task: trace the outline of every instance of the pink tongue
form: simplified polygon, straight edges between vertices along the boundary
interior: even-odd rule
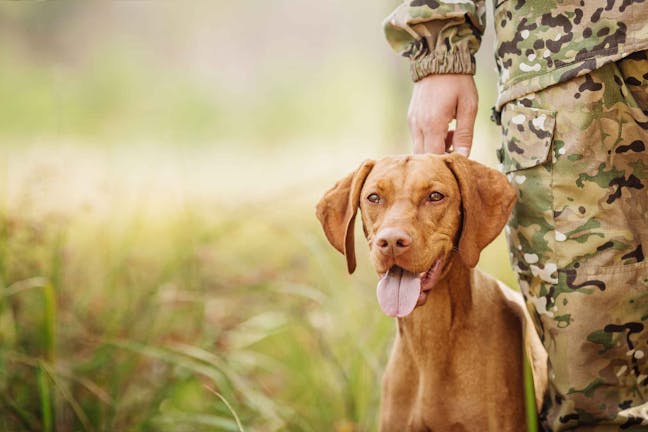
[[[385,314],[392,317],[403,317],[409,314],[415,307],[421,291],[421,279],[418,275],[399,268],[392,268],[381,278],[377,286],[377,296],[380,307]]]

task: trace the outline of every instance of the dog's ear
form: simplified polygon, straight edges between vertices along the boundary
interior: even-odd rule
[[[516,199],[516,191],[508,182],[505,176],[501,173],[456,153],[452,153],[445,156],[445,162],[453,173],[458,183],[461,195],[462,213],[463,220],[458,245],[459,253],[465,264],[469,267],[476,267],[481,250],[496,238],[506,223]]]
[[[330,243],[346,257],[348,271],[352,274],[356,267],[354,239],[354,224],[359,204],[361,188],[375,163],[373,160],[367,160],[356,170],[337,182],[331,189],[327,191],[317,205],[317,216]]]

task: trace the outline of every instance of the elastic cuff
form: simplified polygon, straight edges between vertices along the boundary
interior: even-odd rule
[[[455,50],[449,52],[445,51],[441,52],[434,52],[420,59],[410,62],[410,69],[411,76],[414,82],[418,81],[431,74],[475,74],[476,67],[474,57],[467,51],[459,51]]]

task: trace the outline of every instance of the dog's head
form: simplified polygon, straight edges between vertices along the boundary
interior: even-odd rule
[[[499,234],[510,214],[516,195],[503,174],[455,153],[446,155],[412,155],[365,161],[359,168],[336,183],[317,204],[317,215],[331,244],[346,257],[348,270],[351,274],[356,266],[354,247],[354,223],[357,210],[361,210],[364,230],[370,249],[371,259],[376,270],[382,277],[378,285],[378,297],[382,310],[390,316],[404,316],[410,313],[416,305],[425,302],[426,294],[456,252],[465,266],[473,267],[477,264],[481,250]]]

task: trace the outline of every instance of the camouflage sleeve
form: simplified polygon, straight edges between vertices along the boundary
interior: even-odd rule
[[[485,25],[486,6],[484,0],[406,0],[385,20],[384,29],[387,40],[394,50],[411,61],[410,68],[413,81],[417,81],[431,74],[453,73],[464,74],[475,74],[474,54],[478,50]]]

